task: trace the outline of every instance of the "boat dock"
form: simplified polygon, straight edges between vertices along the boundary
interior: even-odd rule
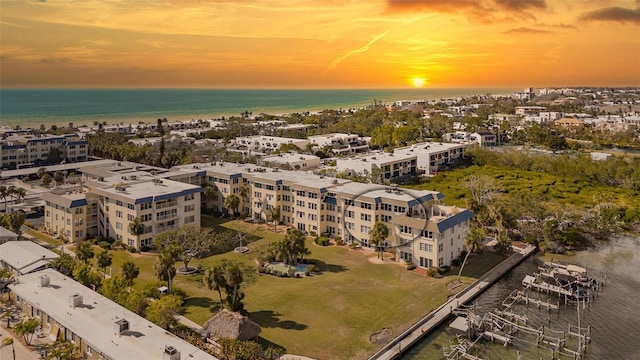
[[[505,274],[511,270],[535,252],[536,247],[528,245],[523,249],[514,249],[515,253],[499,264],[463,290],[451,298],[438,308],[434,310],[414,324],[384,347],[368,358],[371,360],[390,360],[395,358],[431,331],[449,317],[456,308],[460,306],[468,303],[498,280]]]

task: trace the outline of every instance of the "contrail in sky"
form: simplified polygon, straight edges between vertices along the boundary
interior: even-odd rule
[[[388,34],[392,30],[388,30],[385,32],[380,34],[375,37],[365,45],[357,49],[348,52],[344,55],[340,57],[333,60],[328,68],[325,72],[326,73],[332,70],[343,61],[350,56],[357,53],[361,53],[365,52],[369,50],[370,46]]]

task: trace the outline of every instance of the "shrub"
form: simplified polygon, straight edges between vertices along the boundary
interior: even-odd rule
[[[354,248],[359,247],[359,245],[356,241],[352,241],[349,245],[350,248]]]
[[[265,273],[266,271],[265,267],[262,265],[258,265],[257,268],[258,273]]]
[[[98,243],[98,247],[99,246],[104,249],[109,249],[111,248],[111,244],[109,242],[105,241],[99,241]]]
[[[444,274],[450,271],[450,266],[441,266],[443,267],[439,267],[437,271],[438,271],[439,274]]]
[[[413,265],[413,262],[407,260],[406,262],[407,268],[407,270],[414,270],[416,267],[414,263]]]
[[[315,271],[316,269],[316,265],[312,264],[309,264],[307,267],[306,273],[308,274]]]
[[[150,247],[145,245],[146,246],[141,247],[141,252],[148,252],[150,249]]]
[[[137,249],[136,248],[132,246],[126,245],[126,249],[131,253],[136,253],[137,251]]]
[[[310,231],[309,234],[311,236],[317,236],[317,233],[314,231]]]
[[[335,239],[336,244],[340,246],[343,245],[344,245],[344,241],[340,236],[336,236]]]
[[[436,277],[438,274],[438,268],[436,267],[430,267],[427,271],[427,275],[431,277]]]
[[[329,244],[329,239],[326,237],[322,236],[320,237],[316,237],[314,240],[315,243],[322,246],[328,246]]]
[[[451,263],[453,267],[454,266],[456,267],[460,266],[461,262],[459,258],[455,258],[457,259],[453,259]]]

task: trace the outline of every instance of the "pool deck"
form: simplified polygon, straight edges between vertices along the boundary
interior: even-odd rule
[[[518,265],[536,251],[536,247],[529,245],[521,249],[514,248],[514,254],[513,254],[456,295],[451,297],[448,301],[421,319],[381,349],[372,355],[368,360],[389,360],[394,359],[399,356],[402,352],[410,347],[448,318],[456,307],[468,303],[507,273]]]

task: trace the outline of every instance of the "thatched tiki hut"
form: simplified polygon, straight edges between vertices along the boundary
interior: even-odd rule
[[[247,317],[225,309],[219,312],[203,324],[203,330],[208,333],[210,338],[228,338],[240,340],[250,340],[257,339],[259,334],[261,331],[261,327]]]

